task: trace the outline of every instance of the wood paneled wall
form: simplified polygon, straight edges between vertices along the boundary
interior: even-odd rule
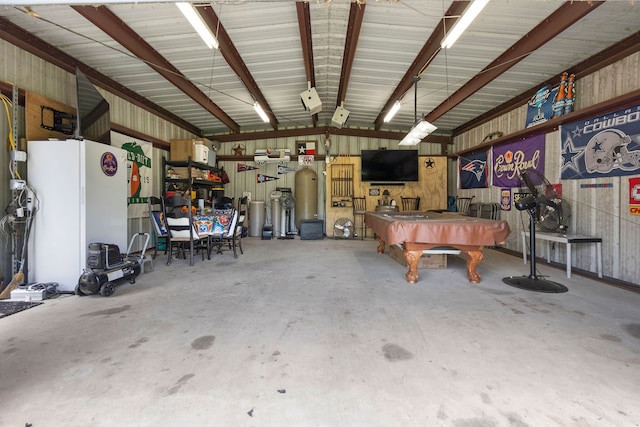
[[[561,153],[560,131],[546,133],[545,173],[550,183],[562,183],[563,197],[572,205],[572,217],[570,227],[572,233],[598,236],[603,238],[603,268],[605,276],[633,283],[638,283],[640,250],[640,218],[629,214],[627,207],[629,190],[628,177],[619,177],[560,181]],[[594,105],[640,88],[640,53],[636,53],[596,72],[579,79],[576,83],[576,110]],[[495,131],[500,131],[507,135],[524,128],[526,109],[524,105],[456,137],[454,141],[454,152],[471,148],[479,144],[486,135]],[[448,182],[451,192],[464,196],[475,196],[474,202],[495,203],[500,201],[500,189],[495,187],[479,190],[458,190],[457,162],[452,160]],[[505,246],[512,250],[523,251],[520,232],[528,227],[528,214],[514,210],[502,213],[502,218],[509,222],[512,232]],[[573,251],[572,264],[577,268],[596,273],[596,245],[579,245]],[[561,263],[566,263],[564,248],[555,247],[552,260]],[[527,266],[521,263],[514,262],[514,274],[527,274]],[[613,187],[581,188],[581,184],[600,184],[611,183]],[[540,243],[536,246],[539,255],[544,248],[544,244]],[[558,280],[562,282],[563,274],[558,273]]]

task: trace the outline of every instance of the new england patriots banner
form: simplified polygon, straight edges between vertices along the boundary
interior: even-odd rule
[[[520,141],[492,147],[492,166],[493,170],[492,185],[498,187],[519,187],[519,176],[524,170],[532,168],[544,175],[544,159],[545,137],[543,133]]]
[[[461,189],[484,188],[488,188],[488,176],[487,169],[488,151],[483,150],[478,152],[459,157],[459,180]]]
[[[632,107],[622,109],[596,117],[560,126],[562,149],[561,179],[581,179],[620,176],[640,174],[640,104]]]

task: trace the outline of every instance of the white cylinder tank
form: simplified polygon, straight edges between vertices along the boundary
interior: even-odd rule
[[[300,230],[302,220],[313,219],[317,219],[318,215],[318,181],[316,172],[308,168],[304,168],[297,171],[295,177],[295,216],[296,228]]]

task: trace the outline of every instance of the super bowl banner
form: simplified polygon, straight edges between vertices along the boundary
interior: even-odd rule
[[[459,180],[461,189],[484,188],[488,188],[488,170],[487,166],[488,156],[488,151],[485,150],[474,153],[465,155],[464,157],[459,157]]]
[[[557,96],[559,87],[552,88],[549,84],[538,90],[529,100],[527,103],[527,113],[525,127],[528,128],[547,121],[553,118],[553,111],[554,101]]]
[[[149,142],[130,137],[116,132],[111,132],[111,144],[127,151],[128,181],[129,185],[128,196],[128,217],[132,218],[147,217],[147,197],[152,196],[152,179],[151,162],[153,149],[153,145]]]
[[[620,176],[640,174],[640,105],[622,109],[599,116],[560,126],[562,146],[562,156],[561,179],[581,179]]]
[[[534,169],[544,175],[544,155],[545,135],[541,134],[519,141],[492,147],[492,166],[493,172],[492,181],[492,185],[498,187],[519,187],[519,175],[526,169]]]

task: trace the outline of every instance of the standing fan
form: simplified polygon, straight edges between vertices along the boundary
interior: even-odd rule
[[[532,291],[551,293],[563,293],[568,291],[567,287],[558,283],[538,277],[536,273],[536,259],[535,236],[536,222],[542,227],[541,223],[557,232],[561,228],[566,215],[562,209],[562,201],[544,176],[535,170],[529,169],[521,173],[520,177],[532,194],[515,202],[516,209],[528,211],[530,219],[529,230],[530,272],[529,276],[512,276],[501,279],[503,282],[511,286]]]
[[[537,202],[536,213],[535,217],[538,228],[542,231],[566,233],[571,215],[571,209],[569,204],[559,196],[556,190],[542,174],[534,169],[526,169],[520,176],[520,181],[532,195]],[[521,185],[521,189],[526,189]]]
[[[280,200],[281,206],[285,213],[285,227],[286,227],[283,239],[294,239],[290,234],[295,234],[291,229],[291,213],[295,206],[295,199],[293,195],[290,190],[288,191],[282,191],[282,196]]]
[[[334,238],[343,239],[353,238],[355,236],[354,229],[354,224],[350,219],[346,218],[339,218],[335,223],[333,233]]]

